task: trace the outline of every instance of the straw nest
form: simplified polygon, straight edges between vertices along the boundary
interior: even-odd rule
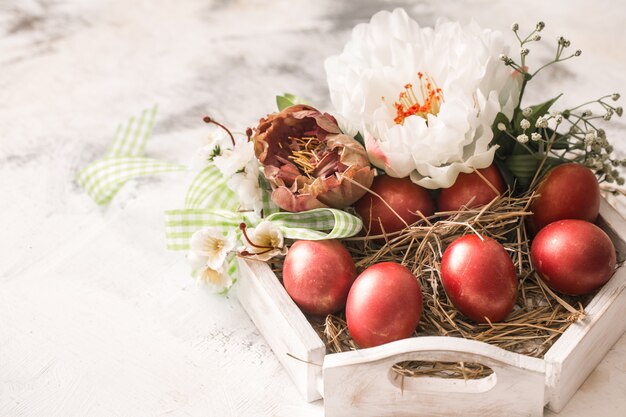
[[[423,292],[424,310],[414,337],[429,335],[459,337],[485,342],[517,353],[541,358],[569,325],[584,316],[584,306],[591,297],[560,297],[547,287],[536,275],[530,263],[530,240],[525,228],[524,218],[530,214],[528,207],[534,196],[512,197],[507,195],[499,197],[486,206],[454,212],[440,212],[431,217],[423,219],[397,233],[377,236],[357,237],[344,240],[356,263],[359,272],[376,263],[388,261],[398,262],[408,267],[419,280]],[[513,311],[504,322],[477,324],[466,318],[450,303],[441,284],[439,268],[444,249],[457,238],[468,233],[474,233],[492,238],[501,243],[510,255],[516,268],[519,281],[517,302]],[[394,369],[400,376],[413,376],[426,375],[447,378],[461,378],[470,379],[481,378],[493,373],[491,369],[475,363],[443,363],[411,361],[395,364]],[[342,312],[337,315],[329,315],[323,320],[311,318],[312,324],[326,344],[328,353],[343,352],[359,348],[351,338]],[[377,245],[372,241],[383,238],[385,245]]]

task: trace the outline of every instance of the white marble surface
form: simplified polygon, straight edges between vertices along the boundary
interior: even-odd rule
[[[77,170],[104,152],[119,121],[156,102],[160,106],[154,138],[148,144],[148,155],[188,164],[205,135],[201,115],[210,114],[241,131],[274,108],[274,96],[287,90],[307,97],[324,109],[329,105],[322,64],[324,58],[339,51],[352,26],[379,10],[404,5],[421,24],[431,24],[440,16],[464,21],[472,17],[482,25],[506,30],[514,20],[529,28],[539,19],[547,22],[546,40],[565,33],[584,54],[577,60],[547,74],[527,98],[535,100],[567,89],[563,104],[571,104],[619,89],[626,94],[626,50],[622,44],[626,7],[622,1],[428,1],[362,2],[308,1],[100,0],[80,1],[46,0],[0,1],[0,323],[0,416],[323,416],[322,403],[305,404],[234,296],[219,298],[198,289],[190,278],[182,254],[165,252],[161,212],[180,205],[189,175],[171,174],[129,183],[107,208],[96,207],[72,180]],[[626,407],[626,335],[617,343],[560,416],[622,416]],[[625,124],[621,119],[608,132],[623,153]],[[539,60],[550,54],[548,46],[534,48],[530,57]]]

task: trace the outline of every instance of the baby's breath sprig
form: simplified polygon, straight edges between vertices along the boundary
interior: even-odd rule
[[[527,83],[541,71],[550,66],[557,63],[562,62],[581,55],[582,51],[579,49],[570,54],[565,54],[565,50],[571,46],[571,42],[562,36],[557,39],[557,47],[554,59],[541,66],[533,72],[529,72],[526,63],[526,59],[530,52],[528,44],[542,40],[540,33],[545,27],[545,23],[541,21],[536,24],[534,29],[525,37],[520,36],[518,23],[514,23],[511,28],[519,42],[520,52],[520,61],[519,65],[513,58],[503,54],[499,57],[506,65],[511,67],[516,71],[522,75],[523,79],[520,95],[520,104]]]
[[[499,56],[501,60],[522,76],[519,101],[511,120],[500,114],[494,123],[494,132],[495,142],[499,144],[498,156],[516,178],[523,189],[531,189],[543,172],[550,167],[561,163],[572,162],[583,164],[595,172],[600,182],[615,183],[621,187],[625,182],[622,172],[626,164],[626,159],[619,159],[614,156],[613,149],[599,123],[610,121],[614,116],[621,117],[624,109],[614,103],[620,99],[620,93],[613,93],[558,112],[549,110],[560,96],[534,106],[521,108],[522,100],[527,83],[543,70],[552,65],[582,55],[581,49],[570,52],[571,41],[562,36],[558,37],[555,55],[553,59],[531,72],[526,64],[526,59],[530,52],[530,43],[542,40],[541,32],[545,27],[544,22],[538,22],[533,30],[526,36],[521,35],[519,25],[515,23],[511,28],[519,42],[520,57],[519,62],[506,55]]]
[[[600,183],[614,183],[621,187],[625,182],[622,172],[626,164],[626,159],[619,159],[614,154],[614,149],[607,139],[605,130],[601,128],[598,122],[605,122],[615,115],[619,117],[623,114],[622,108],[614,106],[607,99],[614,101],[619,100],[619,94],[610,94],[562,111],[552,111],[536,118],[533,126],[527,118],[532,116],[533,108],[525,108],[521,113],[523,118],[518,122],[514,122],[509,126],[501,122],[496,125],[497,129],[513,141],[519,149],[522,149],[533,158],[528,161],[538,167],[547,167],[561,163],[574,162],[582,164],[590,168],[598,177]],[[590,107],[594,105],[602,109],[602,113],[594,114]],[[535,181],[530,181],[531,188]],[[513,170],[520,167],[512,166]],[[607,113],[612,116],[607,118]]]

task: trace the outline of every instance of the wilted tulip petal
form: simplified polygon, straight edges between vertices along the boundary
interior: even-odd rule
[[[254,147],[256,156],[265,167],[263,172],[273,188],[272,199],[281,209],[294,212],[326,207],[345,208],[363,196],[373,180],[374,172],[370,166],[366,150],[353,138],[342,133],[333,117],[306,105],[294,105],[261,120],[254,134]]]

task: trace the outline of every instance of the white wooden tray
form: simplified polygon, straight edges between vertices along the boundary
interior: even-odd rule
[[[626,269],[622,266],[585,308],[585,318],[571,325],[541,360],[510,352],[484,343],[450,337],[415,337],[376,347],[350,352],[326,354],[324,343],[286,292],[275,275],[265,263],[240,259],[238,296],[241,304],[265,338],[307,402],[324,398],[325,417],[335,417],[353,415],[378,417],[412,415],[481,417],[487,415],[542,416],[544,406],[558,413],[626,329]],[[449,380],[427,377],[398,379],[391,369],[394,364],[405,360],[456,361],[480,363],[493,369],[494,374],[479,380]],[[626,259],[626,222],[605,200],[601,201],[599,225],[607,232],[615,244],[619,261]]]

